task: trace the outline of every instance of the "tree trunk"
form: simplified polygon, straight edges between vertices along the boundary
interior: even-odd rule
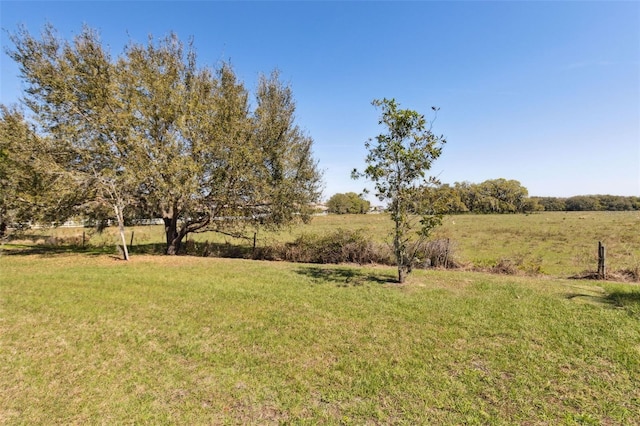
[[[163,219],[165,227],[166,243],[166,255],[174,255],[178,254],[181,246],[181,242],[184,235],[179,234],[177,227],[177,217],[164,217]]]
[[[399,284],[403,284],[405,282],[406,278],[406,273],[405,269],[401,266],[399,266],[398,269],[398,280]]]
[[[180,253],[182,241],[189,233],[195,232],[207,226],[210,222],[210,217],[206,216],[197,221],[190,221],[182,224],[182,226],[178,229],[178,220],[177,216],[171,213],[177,211],[174,207],[170,213],[163,214],[163,219],[165,227],[166,241],[166,255],[175,255]]]
[[[129,255],[126,242],[125,235],[124,220],[123,216],[122,207],[117,204],[114,207],[118,222],[119,227],[119,231],[123,247],[123,256],[125,261],[129,261]]]
[[[396,262],[398,269],[398,283],[403,284],[406,278],[405,251],[403,245],[401,241],[402,237],[400,222],[398,218],[398,215],[395,211],[395,225],[394,242],[393,240],[394,247],[394,251],[396,258]]]

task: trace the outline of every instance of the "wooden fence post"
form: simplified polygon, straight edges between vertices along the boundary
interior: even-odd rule
[[[606,260],[605,248],[600,241],[598,244],[598,268],[597,273],[598,279],[606,279],[606,273],[605,258]]]
[[[444,265],[445,269],[448,269],[448,262],[450,246],[450,239],[448,238],[447,237],[446,242],[445,254]]]
[[[254,232],[253,241],[253,253],[255,254],[257,238],[257,232]]]

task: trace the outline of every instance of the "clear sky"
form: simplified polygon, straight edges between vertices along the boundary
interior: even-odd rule
[[[360,192],[368,182],[350,180],[350,170],[364,167],[364,142],[384,130],[377,125],[378,111],[370,105],[373,98],[395,98],[403,108],[413,108],[431,118],[431,105],[441,108],[432,129],[449,140],[442,155],[431,170],[444,182],[468,181],[476,183],[495,178],[518,179],[532,195],[563,196],[590,194],[640,195],[640,2],[545,2],[205,2],[176,1],[46,2],[1,0],[0,5],[2,36],[0,103],[17,103],[21,88],[17,66],[3,52],[10,44],[7,34],[23,24],[36,35],[47,21],[68,39],[79,33],[83,22],[98,30],[114,57],[121,53],[128,40],[145,43],[149,34],[159,38],[174,30],[184,42],[193,35],[200,65],[214,66],[228,60],[249,89],[254,90],[258,76],[277,68],[292,88],[297,101],[297,123],[315,140],[315,155],[325,176],[325,199],[337,192]]]

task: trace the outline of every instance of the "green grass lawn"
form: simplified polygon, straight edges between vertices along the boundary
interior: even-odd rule
[[[591,282],[544,277],[504,276],[455,271],[415,271],[404,285],[389,284],[395,276],[394,268],[309,265],[191,257],[134,256],[131,262],[120,261],[107,254],[18,255],[5,252],[0,258],[0,424],[550,424],[640,424],[640,288],[634,284]]]

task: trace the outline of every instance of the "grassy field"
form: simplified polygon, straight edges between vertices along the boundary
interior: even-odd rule
[[[490,267],[506,259],[519,267],[522,275],[505,276],[466,271],[416,270],[405,286],[394,285],[394,268],[368,266],[292,264],[231,259],[151,256],[144,253],[162,250],[163,232],[160,226],[127,228],[127,239],[134,241],[132,262],[117,261],[115,228],[100,234],[83,228],[34,230],[4,245],[0,255],[0,424],[569,424],[640,424],[640,286],[630,283],[566,280],[568,276],[595,268],[597,241],[606,244],[610,270],[637,270],[640,265],[640,213],[585,213],[518,215],[467,215],[446,217],[434,237],[452,240],[457,260],[471,268]],[[303,234],[328,234],[338,229],[361,230],[383,243],[392,225],[387,215],[317,216],[312,222],[277,233],[260,232],[258,246],[290,241]],[[212,234],[190,235],[190,241],[245,247],[253,242]]]
[[[504,276],[455,271],[415,271],[404,285],[389,284],[395,275],[393,268],[312,265],[190,257],[135,256],[128,263],[100,253],[28,255],[6,253],[0,256],[0,424],[532,424],[640,424],[640,288],[633,284],[590,282],[546,277]]]
[[[607,250],[607,263],[610,270],[639,269],[640,263],[640,212],[550,212],[540,214],[522,215],[454,216],[446,219],[436,234],[450,238],[457,243],[461,259],[477,265],[492,264],[501,259],[510,259],[522,262],[523,268],[535,271],[539,266],[540,272],[557,276],[568,276],[588,270],[595,270],[597,266],[597,253],[598,241],[602,242]]]
[[[465,265],[480,268],[489,268],[506,259],[514,264],[524,273],[539,273],[560,277],[569,277],[597,267],[597,251],[598,241],[602,241],[607,250],[607,262],[609,270],[626,270],[635,271],[637,277],[640,265],[640,212],[548,212],[528,215],[461,215],[445,217],[441,227],[436,230],[433,238],[449,238],[454,246],[457,260]],[[380,242],[388,241],[392,223],[386,214],[368,215],[332,215],[315,217],[310,224],[296,226],[278,233],[262,232],[258,233],[258,245],[268,245],[276,242],[291,241],[301,234],[326,234],[339,229],[360,229]],[[95,250],[114,253],[114,247],[118,240],[115,228],[110,228],[101,235],[82,228],[50,229],[31,233],[24,243],[69,242],[81,243],[83,231],[88,244]],[[127,240],[130,241],[133,232],[134,253],[162,249],[163,231],[161,226],[127,228]],[[250,247],[253,241],[236,239],[211,233],[189,235],[189,241],[206,241],[237,246]]]

